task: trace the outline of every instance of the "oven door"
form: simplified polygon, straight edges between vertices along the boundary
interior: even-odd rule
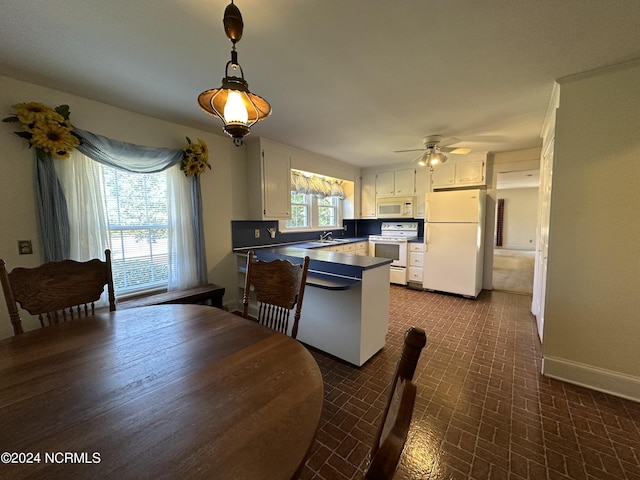
[[[381,240],[377,239],[375,240],[370,240],[370,255],[376,257],[392,259],[393,260],[391,264],[392,267],[407,267],[407,241],[387,240]]]

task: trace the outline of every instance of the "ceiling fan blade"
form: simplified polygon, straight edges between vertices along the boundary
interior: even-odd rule
[[[456,154],[466,154],[470,152],[472,150],[469,148],[461,147],[457,148],[445,147],[440,149],[442,150],[442,151],[447,153]]]
[[[424,148],[420,148],[418,149],[400,150],[394,151],[394,153],[415,152],[419,151],[423,151],[426,149]]]
[[[424,157],[425,153],[421,153],[421,154],[412,160],[411,163],[414,163],[420,160]]]
[[[439,146],[441,147],[444,147],[457,143],[461,141],[459,138],[454,137],[451,137],[443,139],[439,142]]]

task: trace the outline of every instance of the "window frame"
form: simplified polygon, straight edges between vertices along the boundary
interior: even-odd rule
[[[100,189],[105,202],[107,229],[110,241],[112,253],[112,275],[114,279],[114,288],[116,295],[120,298],[133,297],[147,292],[160,291],[167,291],[169,284],[169,244],[168,179],[166,171],[151,173],[140,173],[128,172],[109,166],[101,165],[100,182]],[[114,175],[114,182],[118,185],[116,189],[120,188],[119,183],[126,179],[128,175],[159,176],[164,183],[165,203],[167,219],[165,223],[149,222],[149,193],[153,188],[153,184],[146,179],[142,180],[145,187],[142,197],[145,216],[142,222],[135,224],[128,223],[126,217],[119,218],[116,223],[112,223],[113,215],[111,208],[115,207],[117,211],[116,216],[121,217],[119,202],[130,197],[119,192],[115,195],[106,184],[106,175]],[[140,252],[136,252],[132,249],[126,250],[124,235],[127,231],[134,232],[145,232],[145,236],[134,241],[145,243]],[[137,271],[143,271],[146,262],[149,278],[156,281],[140,284],[130,283],[130,277]],[[166,241],[166,252],[162,251],[162,247],[154,249],[153,245],[158,239],[153,232],[164,231],[164,235],[158,238]],[[157,275],[162,269],[167,271],[165,280],[160,274],[160,280],[155,280]],[[121,276],[125,285],[119,288]],[[164,260],[159,264],[153,265],[159,259]],[[110,199],[116,200],[115,205]],[[126,265],[130,268],[121,268]]]
[[[320,213],[320,207],[317,196],[310,194],[304,194],[307,207],[307,213],[308,224],[304,226],[292,226],[288,225],[289,220],[281,220],[279,226],[281,231],[297,232],[304,231],[317,231],[341,228],[342,220],[342,199],[333,196],[324,198],[331,198],[334,203],[333,207],[327,206],[327,208],[335,208],[335,225],[329,225],[325,226],[319,225]],[[293,196],[298,194],[292,191],[290,196],[291,208],[292,212],[294,205],[301,205],[293,202]]]

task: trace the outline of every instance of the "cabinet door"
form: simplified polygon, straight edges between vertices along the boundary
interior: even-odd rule
[[[425,196],[430,190],[430,169],[426,167],[416,170],[416,198],[414,204],[415,205],[414,212],[414,218],[423,219],[425,218]]]
[[[270,145],[262,150],[262,157],[263,206],[263,219],[290,219],[290,214],[291,195],[290,180],[290,156],[287,149],[277,145]]]
[[[355,244],[356,248],[356,255],[365,256],[369,255],[368,254],[368,242],[364,241],[366,242],[359,242]]]
[[[432,187],[435,188],[451,187],[455,185],[455,181],[456,165],[452,163],[447,163],[445,164],[437,165],[433,167],[431,174],[432,183]]]
[[[484,161],[474,161],[470,162],[461,162],[456,165],[456,184],[461,185],[480,185],[484,184]]]
[[[356,252],[356,244],[354,243],[348,243],[343,245],[343,252],[346,253],[351,254],[355,254]]]
[[[409,265],[413,267],[423,267],[424,261],[424,255],[421,251],[420,253],[416,252],[410,252],[409,257]]]
[[[394,195],[395,183],[395,177],[394,172],[379,172],[376,177],[376,196],[387,196]]]
[[[408,270],[408,276],[407,280],[410,282],[416,283],[420,283],[420,285],[423,281],[423,268],[417,267],[409,267]]]
[[[414,169],[406,169],[404,170],[399,170],[395,171],[395,195],[404,196],[412,196],[415,194],[416,188],[415,190],[416,170]]]
[[[376,218],[375,198],[376,184],[376,174],[366,174],[361,177],[361,218]]]

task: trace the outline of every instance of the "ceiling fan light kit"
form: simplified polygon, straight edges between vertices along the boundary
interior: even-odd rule
[[[412,161],[412,163],[417,161],[419,166],[432,166],[445,163],[448,157],[441,152],[456,154],[466,154],[470,152],[470,148],[451,148],[450,145],[460,142],[460,139],[453,137],[442,139],[442,135],[430,135],[423,138],[424,147],[420,149],[401,150],[395,151],[395,153],[412,152],[419,151],[423,153]]]
[[[429,148],[420,158],[418,162],[419,166],[425,166],[429,165],[431,166],[439,164],[446,162],[448,157],[441,153],[437,152],[435,148]]]
[[[198,104],[206,112],[221,119],[224,124],[224,131],[232,137],[235,145],[240,147],[243,143],[243,138],[250,133],[250,126],[270,115],[271,111],[271,106],[265,99],[250,92],[241,67],[238,62],[235,44],[241,39],[243,31],[243,20],[239,10],[232,2],[225,9],[223,20],[225,32],[232,43],[231,60],[226,64],[225,73],[221,87],[204,91],[198,97]],[[234,70],[239,72],[240,76],[229,75],[229,67]]]

